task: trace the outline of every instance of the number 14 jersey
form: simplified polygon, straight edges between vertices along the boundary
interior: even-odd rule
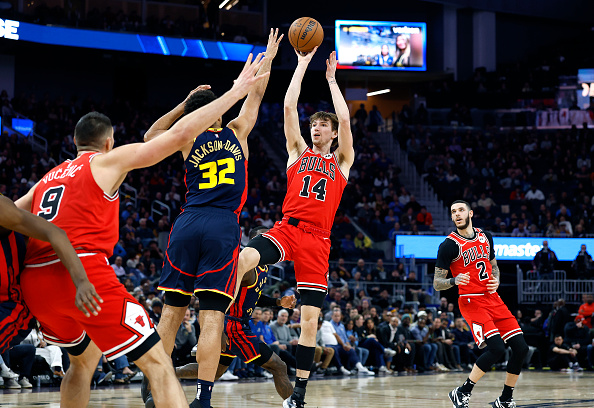
[[[283,205],[283,214],[287,217],[292,217],[312,224],[326,230],[331,230],[336,212],[341,200],[347,181],[340,168],[336,155],[332,153],[323,156],[314,152],[308,147],[295,162],[287,168],[287,193]]]
[[[475,234],[473,238],[469,239],[462,236],[455,231],[449,234],[439,248],[436,264],[436,267],[452,271],[453,278],[460,274],[469,273],[470,281],[467,285],[458,285],[459,295],[480,294],[488,293],[486,285],[492,275],[492,269],[490,261],[495,258],[492,235],[478,228],[473,228]]]

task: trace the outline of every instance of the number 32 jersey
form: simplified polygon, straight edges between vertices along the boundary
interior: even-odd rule
[[[186,173],[185,180],[187,188],[186,201],[182,207],[185,211],[189,207],[213,207],[228,210],[239,215],[247,197],[247,160],[233,129],[227,128],[211,128],[199,135],[195,140],[190,153],[185,162]]]
[[[107,195],[97,184],[91,171],[90,164],[94,157],[100,154],[96,152],[85,152],[75,159],[66,161],[49,171],[36,186],[33,196],[31,212],[51,222],[65,231],[72,245],[79,255],[103,253],[108,259],[113,253],[113,249],[118,240],[119,228],[119,196],[117,191],[113,196]],[[58,259],[51,245],[46,242],[31,238],[28,244],[25,261],[27,265],[58,262]]]
[[[335,154],[331,153],[324,156],[315,153],[308,147],[295,162],[287,168],[287,193],[283,205],[283,214],[287,217],[292,217],[312,224],[326,230],[331,230],[337,209],[340,203],[347,180],[342,173]]]
[[[439,248],[436,264],[436,267],[452,271],[453,278],[462,273],[469,273],[470,281],[467,285],[458,285],[459,295],[478,294],[488,293],[486,285],[492,275],[492,267],[490,261],[495,258],[493,242],[491,234],[478,228],[473,228],[475,233],[473,239],[468,239],[462,236],[455,231],[449,234]]]

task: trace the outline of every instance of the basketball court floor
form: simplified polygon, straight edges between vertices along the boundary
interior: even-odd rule
[[[449,374],[366,377],[348,377],[324,379],[310,382],[307,393],[307,408],[340,408],[363,407],[386,408],[452,408],[447,393],[466,379],[467,373]],[[594,408],[594,373],[555,373],[547,371],[539,372],[530,371],[522,374],[515,392],[515,397],[519,408],[550,408],[554,407],[575,408]],[[275,391],[272,380],[244,380],[240,382],[218,382],[214,389],[212,406],[216,408],[253,408],[282,407],[282,401]],[[89,408],[143,408],[139,393],[139,384],[93,388]],[[0,407],[42,407],[59,408],[58,387],[28,390],[0,390]],[[500,395],[505,372],[489,372],[475,388],[470,404],[470,408],[489,407],[489,403]],[[187,380],[184,384],[184,390],[189,401],[193,398],[196,388]]]

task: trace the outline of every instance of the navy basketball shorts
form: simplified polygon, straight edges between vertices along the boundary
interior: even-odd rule
[[[242,322],[226,316],[225,321],[225,333],[228,338],[228,342],[227,349],[221,353],[221,357],[228,357],[233,358],[236,356],[245,363],[249,363],[261,356],[259,347],[260,341],[258,337],[253,333],[249,326],[243,325]]]
[[[168,247],[166,251],[163,270],[158,288],[160,290],[176,292],[188,295],[203,291],[207,291],[221,294],[233,301],[237,279],[237,264],[239,253],[241,233],[237,215],[230,211],[214,208],[202,209],[190,208],[181,213],[174,222],[170,233]]]

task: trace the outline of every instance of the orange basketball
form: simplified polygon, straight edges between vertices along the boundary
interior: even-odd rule
[[[307,53],[311,51],[322,43],[324,36],[323,29],[319,22],[312,18],[308,17],[303,17],[294,21],[290,26],[288,35],[291,45],[298,51],[302,53]]]

